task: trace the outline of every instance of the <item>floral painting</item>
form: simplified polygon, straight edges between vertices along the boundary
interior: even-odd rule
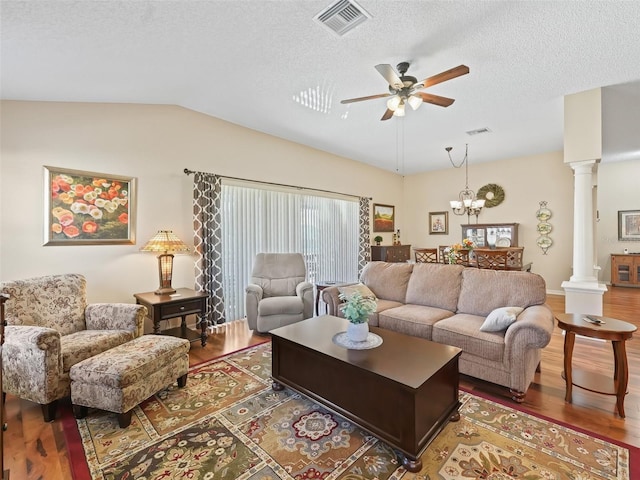
[[[135,178],[45,166],[45,245],[135,244],[134,224]]]
[[[445,211],[441,212],[429,212],[429,234],[448,234],[448,212]]]

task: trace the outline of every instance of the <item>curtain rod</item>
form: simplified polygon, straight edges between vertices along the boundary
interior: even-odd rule
[[[261,184],[291,188],[302,190],[307,190],[333,194],[355,198],[360,198],[359,196],[345,193],[326,190],[314,188],[297,186],[277,183],[254,180],[246,179],[235,177],[230,176],[218,175],[219,177],[228,179]],[[191,170],[185,167],[184,172],[187,176],[188,175],[196,173],[209,173],[205,172],[199,172]],[[370,200],[372,200],[372,197],[366,197]]]

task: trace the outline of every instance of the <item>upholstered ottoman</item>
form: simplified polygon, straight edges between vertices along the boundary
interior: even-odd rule
[[[71,388],[71,398],[75,418],[84,418],[89,407],[118,413],[118,419],[121,429],[129,426],[133,408],[144,400],[172,384],[177,378],[179,387],[185,387],[189,363],[188,352],[190,348],[190,341],[181,338],[158,335],[144,335],[133,340],[75,364],[70,370]]]

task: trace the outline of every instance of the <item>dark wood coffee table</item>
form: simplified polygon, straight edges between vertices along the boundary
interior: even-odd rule
[[[407,470],[418,473],[422,467],[421,454],[449,421],[456,421],[460,419],[458,393],[459,380],[458,361],[461,349],[386,330],[372,327],[371,331],[383,338],[382,346],[367,350],[352,350],[334,344],[332,339],[335,334],[347,330],[347,321],[337,317],[324,315],[272,330],[272,373],[274,390],[280,390],[286,385],[348,419],[403,453],[402,463]]]

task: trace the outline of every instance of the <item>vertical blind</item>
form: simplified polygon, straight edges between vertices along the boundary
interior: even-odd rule
[[[226,319],[232,320],[245,317],[245,287],[250,282],[254,259],[257,253],[303,253],[307,268],[307,281],[312,282],[331,280],[349,282],[356,281],[358,276],[358,253],[359,207],[356,198],[352,201],[309,194],[226,184],[222,184],[222,240],[223,286]]]

